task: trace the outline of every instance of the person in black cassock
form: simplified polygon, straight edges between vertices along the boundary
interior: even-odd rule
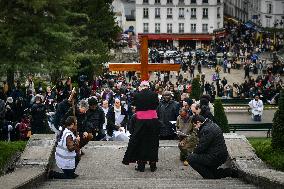
[[[140,85],[140,92],[135,94],[133,99],[133,103],[132,105],[136,107],[136,116],[134,123],[133,129],[133,133],[131,134],[127,149],[124,156],[122,163],[129,166],[129,163],[137,163],[138,165],[136,169],[137,171],[144,172],[145,168],[145,164],[149,161],[151,171],[153,172],[157,170],[156,163],[158,160],[159,136],[160,123],[158,120],[156,109],[159,104],[158,95],[150,90],[149,91],[150,84],[146,81],[142,81]]]

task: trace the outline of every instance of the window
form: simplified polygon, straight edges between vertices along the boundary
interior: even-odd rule
[[[143,32],[145,33],[149,33],[149,23],[143,23]]]
[[[167,18],[172,18],[172,8],[167,8]]]
[[[196,8],[191,8],[191,18],[196,18]]]
[[[272,14],[272,4],[270,2],[267,6],[267,12],[268,14]]]
[[[155,23],[155,33],[160,33],[160,23]]]
[[[143,0],[143,4],[148,4],[150,2],[147,0]]]
[[[220,18],[220,7],[217,7],[217,18]]]
[[[203,18],[208,18],[208,8],[203,8]]]
[[[196,0],[191,0],[191,4],[196,4]]]
[[[179,8],[179,18],[184,18],[184,8]]]
[[[160,0],[155,0],[155,4],[160,4]]]
[[[168,24],[167,25],[167,33],[172,33],[172,24],[170,23]]]
[[[191,24],[191,33],[196,33],[196,24]]]
[[[172,4],[174,2],[171,0],[167,0],[167,4]]]
[[[217,29],[221,28],[220,27],[220,22],[217,22]]]
[[[202,31],[203,33],[207,33],[208,31],[208,24],[202,24]]]
[[[217,0],[217,4],[220,4],[221,2],[221,0]]]
[[[155,18],[160,18],[160,8],[155,8]]]
[[[184,33],[184,23],[179,23],[179,33]]]
[[[266,27],[270,27],[270,18],[266,18]]]
[[[179,4],[184,4],[184,0],[179,0]]]
[[[204,4],[208,4],[208,0],[202,0],[203,5]]]
[[[149,16],[148,12],[148,8],[143,8],[143,18],[148,18]]]

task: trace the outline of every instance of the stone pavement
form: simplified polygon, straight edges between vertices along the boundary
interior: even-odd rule
[[[253,121],[250,114],[247,112],[228,112],[226,113],[229,124],[231,123],[232,124],[243,123],[243,124],[247,123],[249,124],[266,123],[272,123],[273,118],[276,110],[264,110],[262,118],[262,121],[260,122]]]
[[[226,112],[227,117],[229,125],[230,124],[236,124],[240,123],[244,124],[246,123],[250,124],[267,123],[272,123],[273,118],[276,110],[264,110],[264,111],[261,122],[256,122],[252,120],[251,115],[249,115],[247,111],[245,112]],[[236,131],[237,134],[243,135],[247,137],[267,137],[267,131]]]
[[[46,188],[54,188],[58,189],[63,188],[77,189],[82,188],[150,188],[224,188],[256,188],[255,186],[247,184],[239,180],[228,178],[220,180],[205,180],[201,178],[199,174],[190,167],[185,167],[179,160],[179,150],[177,147],[177,141],[160,141],[158,169],[155,173],[151,173],[149,167],[146,168],[145,172],[141,173],[134,170],[135,166],[133,163],[128,166],[121,163],[126,147],[127,143],[123,142],[90,142],[84,149],[85,154],[81,160],[76,171],[80,176],[74,180],[49,180],[41,184],[34,187],[35,189]]]

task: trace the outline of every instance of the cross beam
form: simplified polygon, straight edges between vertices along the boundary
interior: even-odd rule
[[[173,64],[159,63],[149,64],[148,61],[148,37],[146,36],[142,36],[141,43],[141,47],[140,56],[141,64],[139,63],[110,63],[109,66],[109,70],[112,71],[140,71],[141,73],[141,80],[148,80],[149,78],[148,72],[151,71],[179,71],[180,69],[180,64]]]

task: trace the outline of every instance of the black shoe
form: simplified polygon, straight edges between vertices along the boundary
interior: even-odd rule
[[[49,179],[53,179],[54,177],[54,171],[50,169],[47,174],[47,178]]]
[[[150,168],[151,172],[155,172],[157,169],[156,163],[154,162],[155,163],[150,163]]]
[[[231,169],[231,177],[234,178],[239,178],[238,170],[234,169]]]
[[[134,169],[140,172],[144,172],[145,170],[145,163],[138,163],[137,167]]]
[[[74,179],[78,177],[79,175],[74,173],[73,177]]]

